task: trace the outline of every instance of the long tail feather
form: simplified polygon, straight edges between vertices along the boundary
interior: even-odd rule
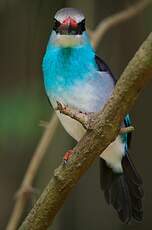
[[[117,212],[119,217],[121,221],[125,223],[129,223],[133,218],[137,221],[142,221],[143,217],[142,198],[143,197],[142,180],[134,166],[128,154],[126,154],[126,155],[122,160],[123,173],[119,174],[116,173],[112,171],[112,169],[107,166],[106,162],[102,159],[100,159],[100,181],[101,187],[104,192],[105,198],[108,204],[111,204]]]

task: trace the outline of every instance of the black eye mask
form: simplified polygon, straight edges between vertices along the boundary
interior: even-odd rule
[[[62,27],[62,25],[58,20],[54,19],[54,21],[53,30],[57,33],[61,34],[62,35],[81,35],[85,30],[85,19],[78,23],[77,25],[78,26],[74,28],[71,26],[67,26],[63,27],[65,26]]]

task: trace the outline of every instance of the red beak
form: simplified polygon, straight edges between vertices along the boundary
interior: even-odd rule
[[[70,27],[74,29],[76,29],[78,25],[76,21],[72,18],[70,16],[68,17],[62,22],[61,26],[66,27]]]

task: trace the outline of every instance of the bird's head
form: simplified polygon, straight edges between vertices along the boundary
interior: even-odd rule
[[[56,12],[54,18],[54,22],[53,29],[51,37],[51,41],[56,45],[60,47],[74,47],[83,44],[83,43],[85,39],[84,33],[85,35],[85,18],[83,14],[80,10],[72,8],[64,8]]]

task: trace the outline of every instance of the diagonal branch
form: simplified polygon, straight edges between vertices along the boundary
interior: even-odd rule
[[[16,230],[20,219],[27,201],[30,197],[31,193],[33,192],[32,185],[34,179],[40,164],[43,158],[51,140],[52,140],[54,133],[57,127],[58,121],[56,114],[55,113],[46,127],[46,130],[43,135],[40,142],[39,143],[30,163],[27,170],[22,183],[16,195],[16,201],[12,215],[7,227],[6,230]]]
[[[91,129],[91,125],[92,121],[95,117],[96,114],[94,113],[89,113],[91,114],[84,113],[75,109],[69,107],[65,105],[64,104],[57,101],[57,106],[56,110],[57,110],[61,113],[70,117],[73,119],[74,119],[81,123],[82,125],[86,130]],[[129,133],[134,131],[134,127],[132,126],[128,126],[130,127],[124,127],[120,128],[120,134]]]
[[[137,3],[131,6],[127,9],[124,10],[120,12],[110,16],[106,18],[98,24],[96,28],[93,32],[91,30],[90,33],[91,37],[93,46],[96,47],[97,47],[99,43],[103,37],[107,32],[107,31],[123,22],[128,20],[140,13],[145,8],[150,4],[152,3],[152,1],[150,0],[139,0]]]
[[[95,118],[92,122],[93,129],[87,131],[87,132],[74,149],[74,153],[70,159],[67,165],[61,164],[55,171],[53,176],[48,185],[44,190],[40,197],[19,229],[22,230],[29,230],[27,229],[36,230],[44,230],[48,228],[48,227],[63,204],[66,198],[72,189],[80,178],[91,165],[95,159],[117,136],[119,131],[119,127],[124,117],[134,104],[137,98],[147,83],[151,80],[152,76],[152,32],[129,63],[116,85],[114,92],[104,109],[98,113],[97,113]]]
[[[89,122],[91,118],[91,114],[84,113],[75,109],[70,108],[62,103],[61,105],[61,103],[57,101],[57,106],[56,110],[61,111],[59,112],[70,117],[76,120],[82,124],[82,125],[85,129],[89,129],[89,123],[91,122]]]

